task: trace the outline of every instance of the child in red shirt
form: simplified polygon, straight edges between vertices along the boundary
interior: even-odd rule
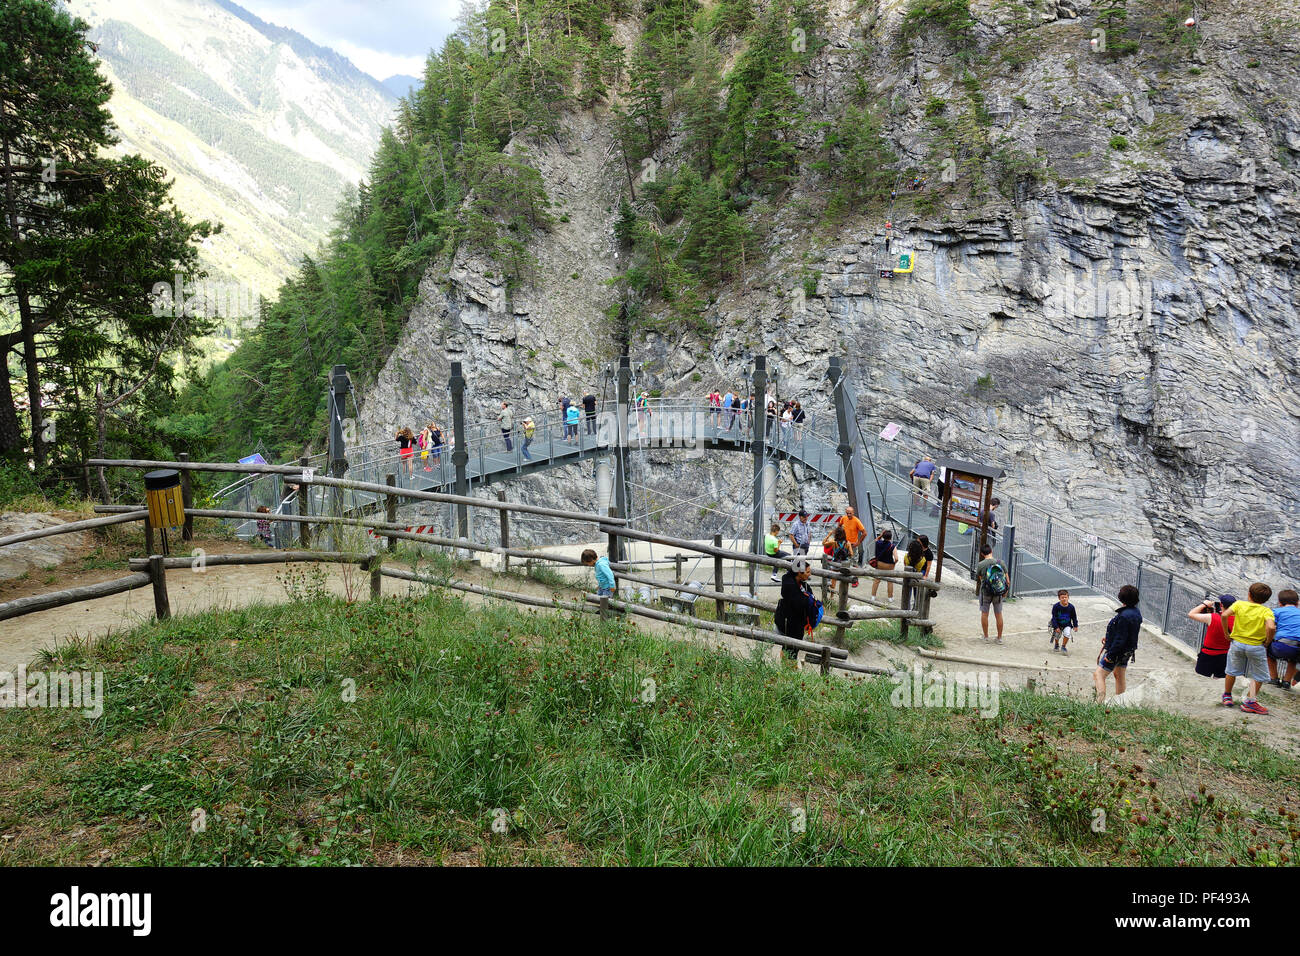
[[[1236,601],[1235,595],[1222,594],[1217,603],[1220,610],[1215,610],[1216,603],[1207,599],[1187,614],[1189,618],[1207,625],[1206,634],[1195,664],[1196,673],[1214,679],[1225,679],[1227,653],[1230,646],[1230,635],[1233,624],[1233,617],[1224,618],[1220,611],[1233,605]],[[1231,699],[1225,684],[1224,699]]]

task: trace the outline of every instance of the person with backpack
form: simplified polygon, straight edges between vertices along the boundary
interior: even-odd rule
[[[597,398],[593,393],[589,392],[582,396],[582,404],[585,417],[586,427],[586,432],[589,436],[597,434]]]
[[[1104,702],[1106,695],[1106,680],[1113,672],[1115,679],[1115,696],[1123,695],[1126,688],[1126,668],[1134,658],[1142,622],[1142,615],[1138,605],[1140,596],[1138,587],[1131,585],[1125,585],[1119,589],[1118,596],[1121,606],[1108,624],[1094,677],[1098,703]]]
[[[781,594],[774,616],[774,623],[778,632],[788,637],[801,640],[810,640],[813,631],[820,619],[822,608],[821,603],[816,599],[808,582],[812,575],[812,570],[806,558],[796,556],[781,582]],[[798,665],[798,649],[782,646],[783,660]]]
[[[986,543],[980,549],[981,559],[976,566],[976,585],[979,597],[983,640],[988,641],[989,626],[988,621],[990,609],[994,613],[997,633],[996,644],[1003,644],[1004,619],[1002,612],[1002,602],[1009,589],[1009,579],[1005,568],[999,560],[993,557],[991,544]]]
[[[578,405],[574,404],[570,404],[565,411],[564,426],[564,441],[574,441],[578,440],[579,434],[580,413]]]
[[[897,563],[897,551],[895,543],[892,538],[892,529],[887,528],[882,530],[874,543],[874,556],[867,562],[870,566],[879,570],[893,570]],[[887,583],[887,598],[892,601],[894,592],[894,582],[890,579]],[[874,578],[871,595],[875,599],[881,581],[881,578]],[[858,583],[854,580],[854,587]]]

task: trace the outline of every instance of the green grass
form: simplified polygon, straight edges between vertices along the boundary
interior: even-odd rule
[[[468,604],[438,593],[352,605],[329,599],[176,618],[47,655],[50,665],[106,671],[105,712],[98,720],[51,710],[0,710],[0,848],[0,865],[104,863],[166,865],[438,862],[568,864],[1043,864],[1288,862],[1294,858],[1300,765],[1236,733],[1153,712],[1116,712],[1062,698],[1003,692],[997,718],[981,719],[971,711],[891,707],[891,681],[830,679],[647,635],[622,622]],[[1090,829],[1097,808],[1106,811],[1106,832]]]

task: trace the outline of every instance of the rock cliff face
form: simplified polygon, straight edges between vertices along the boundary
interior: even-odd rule
[[[860,73],[890,105],[887,132],[906,168],[922,170],[921,190],[901,189],[898,205],[827,228],[807,212],[820,184],[811,172],[800,179],[763,223],[766,255],[709,302],[710,341],[688,333],[640,336],[631,344],[641,386],[670,395],[702,395],[714,386],[739,385],[750,355],[767,353],[788,393],[828,423],[827,358],[849,356],[864,433],[898,421],[911,445],[1004,466],[1007,492],[1163,563],[1225,582],[1258,577],[1279,585],[1300,575],[1300,376],[1296,371],[1300,266],[1300,23],[1279,4],[1214,3],[1203,11],[1197,39],[1165,55],[1109,59],[1089,47],[1097,22],[1089,3],[1038,3],[1032,39],[1012,65],[996,57],[979,72],[991,147],[1029,160],[1040,172],[1002,197],[975,200],[956,183],[936,202],[915,201],[950,179],[962,158],[946,156],[926,114],[962,108],[961,67],[934,42],[909,53],[897,36],[903,3],[831,4],[829,46],[801,91],[828,116]],[[363,404],[363,436],[371,439],[430,414],[446,418],[448,360],[464,360],[480,415],[505,397],[521,408],[551,406],[559,393],[601,388],[615,348],[603,311],[613,296],[604,283],[620,269],[612,229],[625,183],[606,112],[569,115],[563,137],[528,148],[564,221],[535,239],[536,281],[507,300],[493,265],[466,255],[432,265],[403,341]],[[669,517],[701,529],[748,492],[745,460],[639,461],[637,481],[692,502]],[[527,482],[523,494],[594,506],[590,467]],[[1005,49],[1005,4],[974,3],[982,52]],[[890,254],[914,252],[914,272],[881,279],[886,219],[892,219]],[[803,489],[811,505],[829,504],[829,488]],[[780,499],[801,493],[786,470]]]

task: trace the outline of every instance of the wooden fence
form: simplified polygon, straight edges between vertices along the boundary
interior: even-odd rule
[[[810,570],[820,579],[824,603],[832,586],[837,588],[837,611],[825,620],[829,643],[812,642],[758,627],[758,614],[775,612],[777,605],[753,595],[728,591],[723,580],[723,561],[779,569],[788,569],[791,561],[722,548],[721,536],[716,534],[712,545],[636,530],[618,517],[569,512],[506,501],[503,493],[490,500],[315,476],[313,482],[385,494],[387,521],[335,515],[293,515],[213,509],[187,509],[187,517],[279,521],[301,525],[304,545],[311,540],[310,524],[360,528],[383,538],[389,551],[398,539],[458,551],[501,555],[508,571],[510,559],[567,566],[583,566],[578,558],[509,547],[509,514],[520,513],[596,524],[614,552],[620,539],[679,549],[673,557],[611,563],[618,582],[666,590],[691,598],[678,606],[693,611],[695,600],[713,601],[716,612],[712,621],[615,596],[585,594],[582,601],[548,599],[385,565],[381,554],[359,551],[275,551],[240,554],[204,554],[203,566],[320,562],[356,564],[369,573],[372,598],[382,595],[382,576],[447,588],[526,605],[583,613],[630,615],[778,645],[801,652],[824,671],[834,668],[886,675],[892,671],[850,663],[842,646],[845,630],[858,620],[898,620],[902,637],[906,638],[909,626],[930,629],[929,602],[940,586],[915,572],[834,565],[824,559]],[[192,567],[196,558],[153,555],[128,560],[129,575],[115,580],[0,603],[0,620],[149,586],[153,587],[156,617],[170,617],[166,570]],[[493,509],[501,514],[501,545],[407,531],[394,520],[398,496]],[[39,537],[143,520],[148,550],[153,548],[147,512],[137,505],[100,505],[95,510],[108,516],[2,538],[0,546]],[[301,476],[301,469],[289,466],[95,459],[89,466],[178,469],[187,477],[192,470],[266,472]],[[850,606],[849,585],[862,578],[896,581],[903,587],[900,608]],[[681,583],[685,552],[712,558],[712,588]],[[653,567],[667,562],[675,566],[673,583],[655,577]],[[638,573],[645,564],[651,567],[649,575]]]

